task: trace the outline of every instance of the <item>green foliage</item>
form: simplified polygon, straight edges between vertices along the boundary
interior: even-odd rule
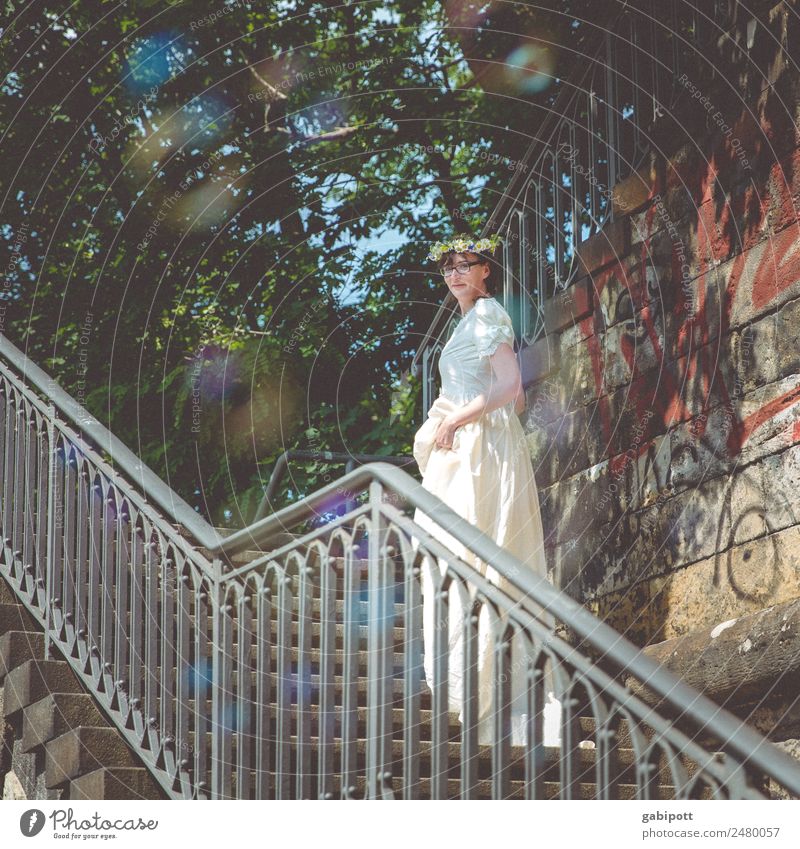
[[[421,414],[419,382],[402,377],[444,291],[425,256],[430,242],[468,224],[479,230],[510,177],[507,162],[521,159],[553,93],[504,90],[498,74],[481,83],[484,58],[501,70],[509,49],[564,28],[561,17],[516,4],[460,4],[458,14],[473,14],[471,29],[460,27],[451,2],[237,4],[209,22],[225,5],[137,1],[115,16],[107,3],[79,1],[67,7],[36,2],[8,33],[2,56],[5,95],[0,103],[0,125],[5,127],[0,245],[13,269],[0,295],[7,308],[3,331],[47,369],[102,421],[184,497],[217,523],[242,524],[255,508],[278,455],[290,447],[406,455]],[[293,465],[281,488],[280,499],[308,493],[342,469],[310,463]]]

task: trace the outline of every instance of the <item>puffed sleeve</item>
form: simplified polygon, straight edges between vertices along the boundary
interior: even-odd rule
[[[474,308],[476,314],[474,328],[476,351],[480,357],[489,357],[493,355],[501,343],[507,342],[513,350],[515,338],[511,318],[494,298],[479,298],[476,302]]]

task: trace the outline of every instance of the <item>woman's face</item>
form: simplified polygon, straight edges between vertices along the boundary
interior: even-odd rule
[[[458,301],[461,307],[462,313],[472,305],[478,297],[487,295],[487,291],[485,281],[490,272],[488,263],[473,252],[451,254],[442,269],[443,272],[452,269],[444,279],[450,291]],[[461,274],[456,268],[463,263],[473,263],[465,274]]]

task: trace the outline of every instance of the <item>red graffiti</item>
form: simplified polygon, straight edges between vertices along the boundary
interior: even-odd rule
[[[796,223],[763,240],[770,208],[785,216],[794,211],[792,188],[780,163],[770,174],[766,187],[771,196],[769,205],[760,198],[754,184],[730,199],[717,211],[713,188],[720,170],[712,156],[690,182],[701,196],[693,244],[683,244],[684,261],[680,260],[679,236],[673,238],[671,258],[672,281],[681,281],[684,262],[697,262],[697,277],[691,281],[694,310],[688,314],[685,299],[678,298],[672,314],[679,320],[675,352],[689,351],[673,368],[666,367],[665,326],[659,327],[658,297],[649,301],[646,282],[648,267],[652,266],[651,235],[643,240],[631,274],[620,261],[592,276],[598,297],[614,278],[628,290],[640,329],[637,338],[621,336],[619,350],[630,372],[630,393],[640,419],[649,408],[655,411],[652,427],[669,426],[677,421],[692,420],[692,432],[700,436],[705,430],[708,410],[721,405],[728,411],[731,424],[726,446],[731,457],[737,456],[758,428],[800,400],[800,387],[783,393],[742,418],[737,417],[731,400],[736,390],[726,385],[718,345],[709,344],[715,337],[722,339],[737,322],[734,305],[754,319],[800,278],[800,244]],[[588,346],[598,398],[605,393],[603,355],[597,325],[601,322],[599,311],[580,322],[581,334]],[[658,365],[658,392],[652,392],[652,376],[647,391],[633,392],[642,377],[635,350],[644,338],[649,342]],[[731,262],[725,285],[720,285],[718,298],[711,297],[718,260],[734,253],[734,240],[738,252]],[[615,426],[608,402],[598,404],[604,437],[609,441]],[[685,389],[690,384],[702,389],[701,409],[693,409]],[[650,235],[656,222],[657,206],[651,205],[644,217],[643,228]],[[611,460],[615,472],[630,461],[625,455]],[[638,456],[648,450],[654,432],[637,446]],[[790,156],[789,173],[800,166],[800,156]],[[793,442],[800,437],[800,421],[792,429]],[[737,223],[750,219],[745,232],[737,232]]]

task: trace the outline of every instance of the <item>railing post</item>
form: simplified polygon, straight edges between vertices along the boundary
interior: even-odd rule
[[[44,660],[51,660],[52,605],[53,589],[53,569],[55,537],[55,497],[56,489],[55,480],[56,470],[55,421],[56,415],[54,406],[51,402],[48,406],[47,432],[48,452],[47,499],[47,524],[46,571],[44,599],[45,615]]]
[[[209,589],[209,600],[212,607],[212,645],[211,688],[212,697],[211,714],[211,799],[220,799],[224,797],[225,778],[224,774],[227,764],[224,755],[224,739],[225,727],[224,718],[226,669],[227,665],[221,638],[223,627],[222,619],[224,615],[222,608],[224,601],[222,579],[222,562],[218,557],[212,561],[213,575],[213,583]]]
[[[370,484],[370,523],[368,553],[368,588],[369,592],[368,651],[367,799],[393,799],[392,774],[386,768],[391,762],[391,682],[390,653],[393,648],[394,603],[393,583],[388,580],[388,558],[382,538],[381,511],[382,483],[373,480]]]

